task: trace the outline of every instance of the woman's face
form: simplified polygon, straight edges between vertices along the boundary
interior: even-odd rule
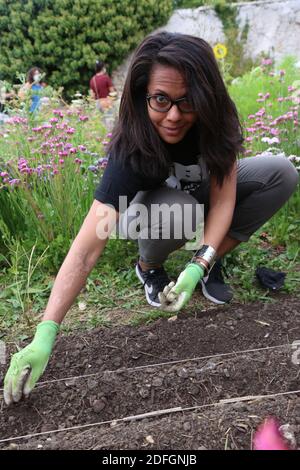
[[[38,83],[39,81],[40,83],[41,78],[41,74],[39,70],[37,69],[35,70],[34,70],[33,74],[33,78],[34,82]]]
[[[148,104],[148,114],[151,121],[161,138],[166,142],[171,144],[175,144],[181,141],[197,119],[197,112],[191,112],[185,113],[181,112],[177,105],[173,105],[169,111],[165,112],[159,112],[152,109]],[[151,73],[147,91],[149,95],[157,94],[165,96],[174,100],[185,97],[187,93],[187,89],[185,81],[179,71],[172,67],[160,65],[155,65]]]

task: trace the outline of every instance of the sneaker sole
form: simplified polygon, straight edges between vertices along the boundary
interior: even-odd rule
[[[220,304],[219,305],[227,303],[225,301],[221,301],[211,296],[206,289],[205,283],[201,280],[200,283],[201,281],[202,292],[204,296],[205,297],[209,300],[216,304]]]
[[[155,307],[160,307],[161,305],[162,304],[152,301],[149,297],[149,295],[146,287],[145,282],[141,276],[139,272],[139,271],[137,264],[135,268],[136,274],[138,278],[144,286],[145,293],[148,304]]]

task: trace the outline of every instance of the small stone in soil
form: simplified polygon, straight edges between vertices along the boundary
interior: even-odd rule
[[[99,413],[100,412],[104,409],[106,405],[104,401],[100,400],[95,400],[92,405],[93,410],[95,413]]]
[[[141,388],[139,391],[139,395],[143,398],[147,398],[149,395],[149,389],[144,387],[145,388]]]
[[[153,379],[152,385],[155,387],[161,387],[163,383],[163,379],[159,377],[157,377]]]
[[[180,368],[179,370],[178,368],[177,375],[180,377],[185,379],[188,378],[188,371],[184,368]]]
[[[191,424],[188,422],[184,422],[183,427],[184,431],[190,431],[191,429]]]

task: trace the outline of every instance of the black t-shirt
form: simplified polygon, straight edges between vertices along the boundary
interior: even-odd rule
[[[144,191],[158,188],[162,185],[183,190],[187,192],[193,192],[200,185],[202,181],[208,179],[208,171],[204,161],[199,152],[198,146],[193,132],[189,131],[183,140],[176,144],[165,144],[170,156],[170,161],[174,162],[170,167],[169,177],[167,179],[161,178],[150,178],[133,171],[130,164],[125,167],[115,159],[109,159],[108,163],[101,180],[95,192],[95,199],[103,203],[112,205],[118,211],[123,211],[129,204],[139,191]],[[122,203],[119,202],[122,195]]]

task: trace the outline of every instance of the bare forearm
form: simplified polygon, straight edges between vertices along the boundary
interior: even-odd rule
[[[236,189],[237,167],[235,162],[230,173],[224,180],[221,187],[214,176],[211,180],[210,199],[210,207],[205,226],[204,235],[204,243],[213,247],[217,252],[224,239],[227,234],[231,224],[236,201]]]
[[[217,207],[210,210],[206,221],[204,233],[204,243],[211,246],[217,250],[228,232],[229,228],[231,224],[233,213],[233,208],[230,203],[227,207]]]
[[[56,278],[43,318],[43,320],[52,320],[60,324],[82,288],[84,287],[87,278],[96,263],[98,256],[90,257],[89,261],[83,253],[71,253],[69,252]]]

